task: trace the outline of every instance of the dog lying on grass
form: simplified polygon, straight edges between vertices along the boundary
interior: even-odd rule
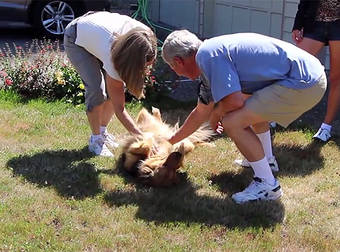
[[[215,135],[214,131],[207,127],[209,125],[203,126],[190,136],[176,144],[172,145],[167,141],[178,129],[178,123],[173,127],[163,121],[159,110],[153,107],[151,115],[146,109],[142,109],[137,116],[137,124],[143,133],[143,137],[139,138],[131,136],[123,143],[123,168],[132,175],[138,178],[144,183],[153,186],[170,186],[179,182],[176,172],[183,164],[183,160],[185,155],[193,150],[197,145],[204,144],[208,144],[207,142],[211,137]]]

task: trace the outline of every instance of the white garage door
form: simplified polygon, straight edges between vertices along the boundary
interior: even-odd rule
[[[212,17],[213,18],[212,27],[212,31],[208,32],[211,36],[229,33],[244,32],[255,32],[271,36],[278,38],[282,38],[282,30],[284,7],[283,0],[216,0]]]
[[[159,21],[177,28],[185,28],[190,30],[198,34],[199,12],[199,1],[195,0],[159,0]]]

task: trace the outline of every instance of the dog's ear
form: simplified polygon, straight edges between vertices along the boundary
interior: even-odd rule
[[[175,170],[179,169],[182,164],[183,159],[184,155],[180,152],[176,151],[177,152],[172,152],[167,158],[163,166],[171,170]]]
[[[152,114],[154,117],[156,119],[160,122],[162,122],[161,114],[159,109],[154,107],[152,107]]]
[[[136,120],[137,124],[142,124],[144,122],[148,121],[148,117],[150,117],[151,116],[148,111],[144,108],[138,113]]]

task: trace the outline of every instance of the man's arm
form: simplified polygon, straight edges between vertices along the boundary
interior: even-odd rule
[[[110,98],[114,108],[114,111],[116,115],[119,120],[128,131],[132,134],[137,135],[141,135],[142,133],[141,132],[131,117],[125,109],[125,101],[124,86],[123,82],[113,79],[108,75],[106,75],[106,79],[107,89],[109,97]]]
[[[202,123],[208,121],[210,115],[214,107],[214,103],[212,102],[207,105],[206,105],[202,103],[198,103],[197,105],[190,114],[187,118],[184,123],[176,133],[169,140],[170,144],[174,144],[182,140],[190,135],[198,129]]]

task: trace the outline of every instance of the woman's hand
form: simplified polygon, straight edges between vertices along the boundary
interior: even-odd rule
[[[293,30],[292,33],[292,39],[295,44],[296,44],[300,43],[303,39],[303,29],[301,30]]]

